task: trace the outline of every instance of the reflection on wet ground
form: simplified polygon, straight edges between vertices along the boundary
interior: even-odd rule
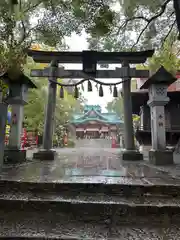
[[[180,178],[176,175],[172,174],[172,167],[160,168],[161,167],[150,166],[146,161],[132,162],[122,162],[121,157],[120,150],[107,148],[108,149],[89,148],[65,149],[57,149],[57,158],[53,161],[39,161],[35,160],[30,162],[25,163],[15,167],[14,166],[4,167],[1,175],[1,179],[30,181],[55,181],[59,182],[63,181],[70,182],[93,182],[116,183],[148,184],[162,184],[160,183],[169,184],[180,184]]]

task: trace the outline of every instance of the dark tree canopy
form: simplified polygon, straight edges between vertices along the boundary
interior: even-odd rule
[[[159,48],[172,32],[177,40],[178,32],[177,25],[180,21],[178,17],[180,12],[178,1],[168,0],[97,0],[95,1],[91,0],[55,1],[53,0],[49,1],[45,0],[45,11],[43,22],[47,23],[41,29],[43,35],[47,35],[53,28],[55,33],[54,40],[60,35],[62,37],[65,35],[69,34],[73,31],[80,33],[84,28],[90,37],[89,40],[91,48],[102,48],[110,50],[113,45],[115,49],[131,49],[131,50],[139,48]]]
[[[179,1],[167,0],[76,0],[17,0],[0,0],[0,7],[0,71],[5,67],[12,67],[11,65],[24,63],[24,51],[34,42],[56,47],[56,49],[65,49],[64,37],[69,36],[74,32],[81,34],[83,28],[88,34],[88,38],[90,49],[116,50],[132,50],[154,48],[160,48],[170,34],[176,40],[178,36],[178,32],[177,23],[180,23],[179,5]]]
[[[174,36],[174,42],[178,37],[178,29],[177,27],[178,19],[176,19],[176,14],[180,10],[174,9],[173,0],[133,0],[119,0],[119,10],[116,11],[115,16],[111,30],[106,36],[102,37],[97,36],[95,37],[91,36],[89,39],[90,45],[91,48],[113,50],[125,49],[134,50],[140,49],[161,48],[161,47],[169,36],[172,35]]]

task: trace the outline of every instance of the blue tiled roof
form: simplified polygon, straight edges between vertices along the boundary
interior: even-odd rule
[[[84,108],[84,112],[87,112],[93,109],[94,110],[98,112],[101,112],[101,108],[100,105],[85,105]]]
[[[81,114],[77,114],[73,116],[73,120],[71,122],[75,124],[78,124],[90,121],[99,121],[103,123],[116,124],[122,124],[123,122],[124,121],[119,118],[116,113],[109,112],[107,113],[103,113],[99,111],[96,111],[97,107],[97,104],[95,110],[92,105],[88,108],[87,105],[85,109],[87,109],[90,111],[85,111],[87,112]],[[94,114],[93,116],[90,114],[93,110]]]

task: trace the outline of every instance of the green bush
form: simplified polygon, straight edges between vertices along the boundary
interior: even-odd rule
[[[67,147],[71,148],[75,147],[75,142],[72,140],[68,140],[68,142]]]
[[[57,139],[53,139],[53,146],[56,147],[58,146],[58,140]]]
[[[64,143],[63,139],[56,139],[56,137],[53,137],[53,146],[56,147],[67,147],[71,148],[75,147],[75,142],[73,140],[69,139],[68,138],[68,142],[67,145],[64,145]]]

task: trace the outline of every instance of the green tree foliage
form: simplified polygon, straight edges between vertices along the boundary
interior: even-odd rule
[[[12,6],[11,1],[1,0],[0,5],[0,22],[1,26],[0,33],[0,46],[8,51],[19,47],[23,50],[31,45],[32,42],[40,42],[52,46],[60,47],[64,46],[64,36],[70,36],[72,32],[81,33],[82,29],[85,28],[87,32],[93,35],[97,33],[103,35],[109,32],[112,26],[114,15],[108,4],[114,1],[104,1],[98,0],[94,1],[80,0],[32,0],[34,1],[19,0],[17,5]]]
[[[0,74],[7,71],[12,71],[12,76],[16,77],[16,76],[22,69],[26,61],[26,50],[34,43],[43,43],[47,45],[56,47],[56,50],[61,49],[66,49],[64,38],[66,36],[70,36],[72,32],[81,33],[82,29],[84,29],[93,36],[98,35],[96,34],[103,35],[111,31],[113,24],[114,14],[111,10],[108,4],[114,1],[104,1],[98,0],[94,1],[80,0],[32,0],[34,1],[20,0],[18,1],[0,0],[0,26],[1,24],[0,33]]]
[[[148,59],[147,63],[142,65],[142,64],[136,66],[138,70],[139,69],[149,69],[151,73],[152,74],[158,70],[161,66],[163,66],[169,71],[173,74],[175,75],[180,68],[179,49],[178,41],[173,44],[174,42],[173,36],[169,36],[167,40],[165,42],[162,48],[155,52],[155,53],[152,58]]]
[[[159,48],[167,37],[173,32],[177,36],[177,28],[175,12],[173,5],[173,0],[98,0],[94,1],[84,0],[32,0],[34,1],[19,0],[17,5],[13,9],[10,1],[4,0],[0,0],[0,22],[1,26],[0,33],[0,61],[4,68],[8,68],[13,64],[20,64],[24,63],[25,50],[34,42],[44,43],[50,46],[56,46],[57,49],[66,47],[64,41],[64,36],[70,36],[73,31],[80,34],[83,28],[89,35],[90,48],[96,49],[115,50],[132,50],[144,48]],[[15,57],[18,61],[13,61]]]
[[[0,73],[11,70],[12,71],[19,71],[25,63],[26,59],[26,49],[29,48],[34,41],[40,40],[41,32],[42,27],[43,29],[43,24],[46,25],[46,22],[43,22],[44,20],[45,1],[35,0],[31,1],[21,0],[17,2],[19,3],[12,8],[11,1],[1,0],[0,3],[0,26],[1,24],[0,33]],[[51,35],[53,40],[54,33],[54,29],[51,27]],[[59,36],[59,42],[63,38]],[[45,42],[45,35],[44,40]]]
[[[32,130],[33,132],[36,128],[37,129],[42,133],[43,132],[44,114],[45,103],[47,102],[47,95],[44,89],[31,89],[33,90],[29,90],[28,97],[27,105],[25,105],[24,110],[24,114],[25,118],[24,122],[27,129],[28,130]]]
[[[162,65],[169,71],[174,74],[178,73],[177,72],[180,68],[180,59],[176,56],[180,53],[178,53],[176,47],[172,45],[172,43],[169,38],[165,43],[163,48],[162,48],[156,53],[155,54],[150,60],[149,58],[149,69],[153,72],[154,72]]]
[[[114,112],[121,118],[123,118],[123,99],[120,93],[119,92],[119,97],[114,99],[110,102],[107,103],[106,109],[110,112]]]
[[[176,38],[178,33],[176,18],[176,13],[174,7],[173,0],[104,0],[88,1],[90,0],[57,1],[46,1],[46,7],[56,20],[55,22],[59,25],[59,15],[62,20],[65,15],[71,26],[73,26],[73,30],[78,33],[83,29],[91,36],[89,40],[91,48],[101,48],[109,50],[114,49],[129,49],[133,50],[139,48],[149,48],[154,47],[158,48],[170,34],[172,32],[176,33]],[[45,18],[49,20],[49,16],[45,14]],[[70,27],[68,33],[72,31],[72,28]],[[62,7],[64,11],[62,17]]]
[[[37,89],[30,89],[29,88],[27,105],[25,105],[24,109],[24,113],[25,117],[24,122],[27,129],[28,130],[33,130],[38,129],[38,130],[41,134],[43,133],[44,119],[45,107],[47,102],[48,90],[48,80],[45,78],[32,78],[33,82],[37,85]],[[56,136],[57,135],[59,135],[66,126],[69,121],[71,120],[73,114],[81,111],[82,104],[83,102],[83,98],[77,99],[77,100],[71,95],[66,92],[65,97],[64,99],[60,99],[58,94],[59,88],[57,88],[56,106],[55,117],[55,127],[54,127]],[[27,64],[24,66],[24,70],[27,75],[29,75],[31,69],[44,68],[43,64],[34,63],[31,58],[28,58]]]

